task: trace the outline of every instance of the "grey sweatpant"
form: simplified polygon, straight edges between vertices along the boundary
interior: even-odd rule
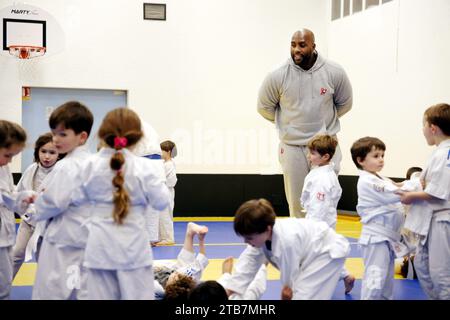
[[[9,299],[12,283],[13,266],[12,259],[12,245],[7,247],[0,247],[0,300],[5,300]]]
[[[288,145],[280,141],[279,148],[279,161],[283,170],[285,193],[289,208],[290,216],[298,218],[302,216],[301,212],[302,208],[300,203],[300,199],[303,188],[304,180],[311,168],[307,158],[308,148],[305,146],[300,146]],[[340,163],[342,159],[341,151],[338,144],[335,154],[332,159],[335,165],[334,170],[338,173],[340,169]]]

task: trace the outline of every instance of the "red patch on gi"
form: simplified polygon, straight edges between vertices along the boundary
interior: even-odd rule
[[[321,88],[320,96],[321,95],[325,95],[327,91],[327,89],[325,88]]]
[[[316,196],[318,200],[323,201],[325,200],[325,193],[318,192]]]

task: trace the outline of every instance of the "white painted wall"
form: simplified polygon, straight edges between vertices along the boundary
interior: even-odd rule
[[[0,56],[0,118],[21,122],[21,85],[45,87],[113,89],[127,89],[129,107],[135,110],[156,128],[162,139],[173,138],[178,145],[177,170],[181,173],[268,173],[280,172],[276,153],[277,135],[272,125],[260,117],[256,111],[256,95],[265,74],[289,57],[290,38],[293,32],[301,27],[307,27],[315,31],[318,50],[327,55],[328,0],[172,0],[158,1],[167,4],[167,21],[143,21],[143,1],[109,0],[63,0],[28,0],[27,4],[40,7],[57,19],[65,33],[66,46],[64,51],[40,60],[29,80],[21,80],[18,73],[17,61]],[[16,159],[11,166],[13,172],[20,169],[20,159]],[[0,8],[12,5],[13,1],[0,0]]]
[[[352,82],[354,91],[354,106],[352,111],[341,119],[340,141],[344,156],[341,174],[357,174],[357,170],[351,159],[350,150],[351,144],[360,137],[369,135],[378,137],[386,143],[387,149],[383,174],[396,177],[404,177],[408,168],[412,166],[425,166],[426,161],[433,149],[427,145],[422,133],[422,116],[426,108],[440,102],[450,103],[450,62],[450,0],[395,0],[380,6],[332,22],[329,26],[329,57],[344,66]]]
[[[280,173],[276,151],[278,140],[274,127],[256,113],[256,94],[266,73],[289,57],[289,42],[293,31],[304,26],[315,31],[318,50],[344,67],[354,85],[354,109],[342,119],[341,144],[344,156],[341,174],[357,174],[348,150],[353,141],[365,135],[377,136],[387,143],[386,165],[383,174],[402,177],[409,166],[423,165],[433,148],[426,146],[421,133],[422,112],[431,104],[450,101],[448,76],[450,72],[450,0],[397,0],[330,23],[329,0],[166,0],[167,6],[167,21],[143,21],[141,1],[93,0],[28,0],[27,4],[38,6],[50,13],[58,20],[65,33],[66,50],[41,60],[35,67],[34,76],[27,80],[19,79],[17,61],[0,56],[0,118],[21,122],[21,85],[47,87],[114,89],[128,89],[128,105],[155,127],[162,139],[174,139],[178,146],[177,168],[179,173]],[[20,171],[19,157],[12,164],[12,171]],[[0,0],[0,8],[11,5],[13,1]]]

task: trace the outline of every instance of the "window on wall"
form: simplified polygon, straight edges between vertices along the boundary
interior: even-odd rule
[[[335,20],[357,13],[370,8],[376,7],[385,3],[393,1],[391,0],[331,0],[331,20]]]
[[[368,9],[372,7],[378,6],[380,3],[380,1],[378,0],[366,0],[366,7],[364,8]]]
[[[341,18],[341,0],[332,0],[332,20],[335,20]]]
[[[362,0],[353,0],[352,3],[353,8],[352,9],[352,13],[356,13],[362,11],[363,7]]]
[[[350,15],[350,0],[344,0],[343,13],[343,15],[344,17]]]

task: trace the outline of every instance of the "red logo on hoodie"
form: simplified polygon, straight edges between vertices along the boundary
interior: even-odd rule
[[[321,95],[325,95],[327,91],[327,89],[325,88],[321,88],[320,96]]]

